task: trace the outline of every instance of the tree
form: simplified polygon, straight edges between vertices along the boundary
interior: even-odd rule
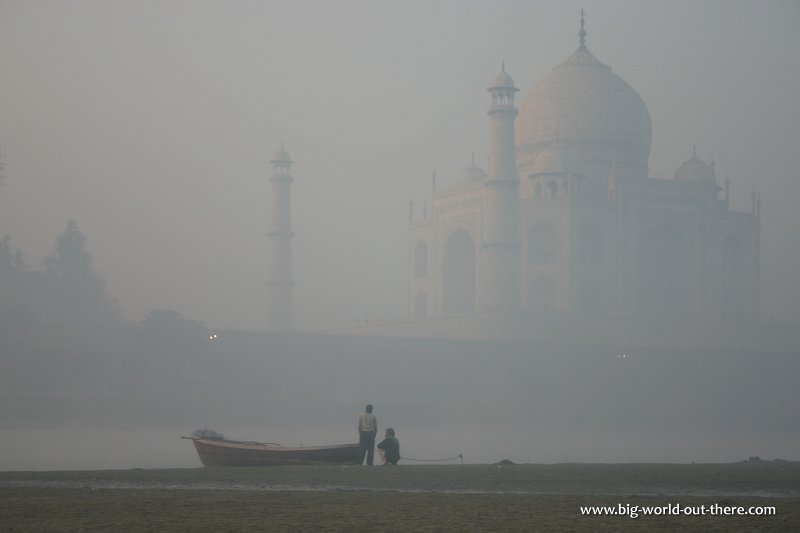
[[[92,257],[85,248],[86,237],[80,232],[75,221],[69,220],[64,232],[56,240],[55,253],[44,260],[44,265],[47,272],[60,277],[69,283],[80,288],[82,292],[96,296],[102,295],[104,288],[104,283],[100,276],[93,269],[91,263]]]
[[[139,352],[143,360],[157,361],[161,364],[168,360],[176,361],[188,357],[195,357],[206,353],[209,346],[209,339],[208,330],[202,322],[187,318],[181,313],[171,310],[152,310],[140,323],[141,342]]]
[[[17,248],[14,254],[13,266],[15,270],[19,272],[23,272],[27,271],[30,267],[24,259],[24,255],[21,249]]]
[[[141,325],[144,331],[149,335],[156,337],[180,337],[202,339],[206,338],[207,329],[202,322],[192,319],[187,318],[181,313],[176,311],[159,309],[150,311],[146,317],[142,320]]]
[[[10,245],[10,237],[6,234],[0,243],[0,275],[10,272],[14,265],[14,259]]]
[[[21,250],[17,249],[12,253],[10,236],[5,236],[0,242],[0,328],[30,326],[32,322],[32,296],[35,289],[34,285],[38,277],[30,271]]]
[[[0,242],[0,330],[7,324],[9,318],[12,314],[13,307],[12,302],[14,281],[13,277],[14,263],[13,255],[11,252],[10,241],[10,237],[6,235]]]
[[[18,247],[12,254],[11,247],[11,237],[6,234],[0,242],[0,275],[7,275],[13,272],[23,272],[28,270],[29,266],[24,258],[24,253]]]
[[[75,222],[70,219],[65,230],[56,240],[54,253],[44,260],[46,274],[56,287],[54,296],[63,300],[61,304],[72,313],[78,313],[78,318],[104,322],[118,317],[119,310],[115,302],[105,294],[105,282],[92,266],[92,259],[85,247],[86,237],[78,228]]]

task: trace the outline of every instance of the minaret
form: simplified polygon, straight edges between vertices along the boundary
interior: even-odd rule
[[[724,184],[724,191],[725,205],[726,209],[730,209],[730,181],[728,176],[726,174],[726,178]]]
[[[616,165],[616,150],[612,154],[611,169],[608,180],[608,197],[609,201],[614,201],[616,196],[616,182],[617,178]],[[570,194],[574,192],[571,186],[569,187]]]
[[[290,331],[292,327],[293,306],[292,251],[291,202],[291,185],[293,180],[290,173],[290,167],[293,161],[281,142],[281,146],[272,160],[273,174],[271,178],[273,199],[271,223],[267,243],[267,319],[266,326],[269,331]]]
[[[479,296],[479,310],[484,311],[510,311],[518,308],[520,286],[519,263],[520,245],[518,232],[518,193],[519,181],[516,168],[515,119],[518,112],[514,105],[514,96],[517,91],[512,78],[506,73],[504,63],[502,70],[488,89],[491,95],[491,106],[488,111],[491,127],[491,134],[488,178],[485,182],[486,189],[484,230],[482,247],[483,261],[483,273]]]

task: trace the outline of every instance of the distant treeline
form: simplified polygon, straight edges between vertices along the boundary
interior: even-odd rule
[[[93,269],[91,256],[85,247],[86,239],[74,221],[69,221],[65,230],[56,240],[53,253],[44,260],[42,270],[33,269],[26,261],[21,250],[12,251],[11,238],[6,235],[0,243],[0,329],[37,329],[45,327],[67,327],[73,325],[109,326],[120,321],[120,307],[106,292],[103,278]]]
[[[182,372],[177,362],[202,354],[209,341],[205,326],[201,322],[187,318],[178,312],[169,310],[153,310],[141,321],[123,321],[120,304],[106,291],[104,279],[92,266],[92,258],[86,247],[86,237],[71,220],[63,233],[56,238],[53,252],[43,262],[41,270],[31,267],[20,250],[12,249],[11,237],[6,236],[0,242],[0,394],[9,393],[69,392],[151,388],[156,381],[166,388]]]
[[[105,282],[100,274],[92,267],[92,258],[86,247],[87,238],[78,228],[74,221],[69,221],[63,233],[56,238],[53,253],[44,259],[42,270],[33,269],[26,261],[23,253],[19,248],[12,250],[11,237],[6,235],[0,242],[0,331],[19,330],[65,329],[71,327],[86,329],[131,327],[146,330],[153,336],[204,335],[205,326],[200,322],[186,318],[178,312],[167,310],[152,310],[141,322],[125,323],[121,317],[121,306],[105,289]]]

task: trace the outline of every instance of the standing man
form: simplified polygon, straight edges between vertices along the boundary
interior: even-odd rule
[[[374,458],[374,450],[375,440],[378,428],[376,416],[372,414],[373,406],[369,403],[359,418],[358,426],[359,438],[359,464],[363,463],[364,457],[366,454],[367,465],[372,466]]]

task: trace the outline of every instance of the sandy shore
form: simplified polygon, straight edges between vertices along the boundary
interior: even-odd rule
[[[800,531],[800,463],[712,464],[708,465],[607,464],[402,466],[394,467],[353,467],[200,468],[194,469],[0,473],[0,530],[5,531],[522,531]],[[727,507],[775,507],[774,516],[711,516],[710,509],[714,504]],[[579,508],[588,506],[605,506],[627,510],[623,516],[584,516]],[[642,506],[674,506],[659,516],[644,516]],[[705,515],[685,515],[687,507],[699,513],[704,505],[709,510]],[[630,509],[638,510],[638,518],[630,518]]]

